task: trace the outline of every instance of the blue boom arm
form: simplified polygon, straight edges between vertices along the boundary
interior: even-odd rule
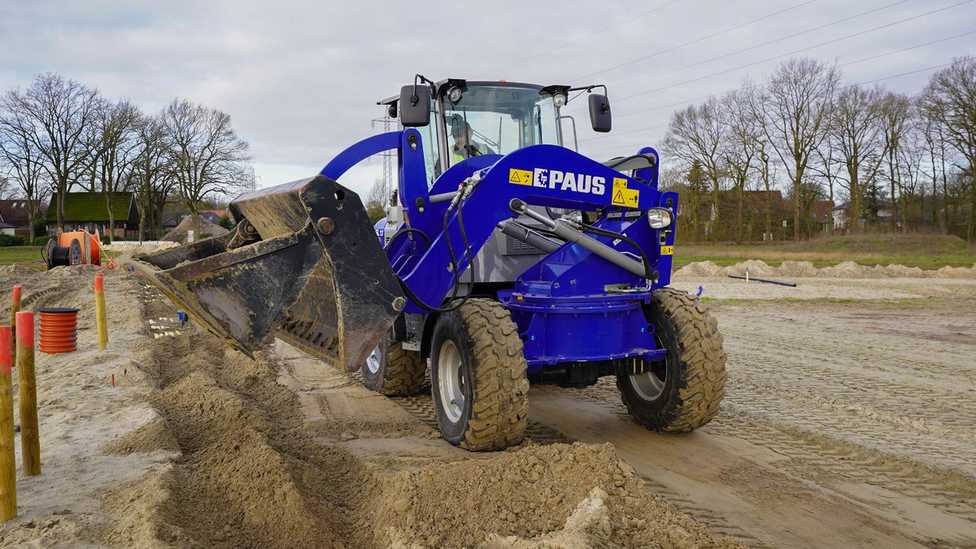
[[[510,208],[511,199],[519,199],[531,205],[585,210],[640,211],[662,206],[677,210],[677,196],[673,193],[660,193],[657,188],[657,165],[637,171],[632,177],[607,167],[569,149],[553,145],[537,145],[524,148],[504,156],[492,155],[470,158],[450,168],[428,189],[421,136],[415,129],[378,134],[354,144],[337,156],[323,168],[321,174],[336,180],[352,166],[370,156],[392,149],[398,149],[399,193],[409,227],[426,235],[426,239],[402,239],[388,251],[391,263],[405,284],[423,304],[440,306],[454,284],[453,267],[463,271],[489,238],[499,222],[516,216]],[[536,278],[548,279],[564,292],[596,291],[608,283],[640,285],[639,278],[573,244],[567,244],[532,268]],[[601,219],[596,225],[626,234],[638,243],[659,271],[658,285],[667,285],[670,274],[670,248],[674,242],[674,232],[669,231],[662,236],[648,226],[642,215],[635,220]],[[448,202],[431,203],[430,196],[456,191],[461,183],[476,175],[480,180],[443,224]],[[635,251],[623,242],[602,238],[605,244],[634,255]],[[424,312],[422,305],[411,300],[406,307],[409,312]],[[640,153],[657,156],[653,148],[645,148]],[[572,280],[571,285],[559,285],[560,277]]]

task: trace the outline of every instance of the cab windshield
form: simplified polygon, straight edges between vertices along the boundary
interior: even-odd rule
[[[556,111],[551,96],[540,96],[538,89],[510,86],[469,85],[456,103],[445,96],[443,100],[449,158],[449,166],[465,159],[486,154],[506,154],[527,146],[538,144],[560,144],[556,129]]]

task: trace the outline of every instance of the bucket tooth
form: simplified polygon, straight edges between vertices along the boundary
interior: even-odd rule
[[[229,205],[238,225],[233,233],[134,258],[133,267],[207,329],[249,354],[266,344],[276,335],[308,353],[351,370],[359,367],[392,324],[398,313],[395,304],[403,302],[400,288],[358,196],[323,175],[243,195]]]

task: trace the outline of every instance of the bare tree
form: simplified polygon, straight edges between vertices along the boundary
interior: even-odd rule
[[[842,89],[836,99],[831,120],[831,135],[830,144],[836,147],[837,153],[836,161],[842,164],[846,177],[838,178],[847,188],[850,199],[850,210],[851,230],[855,232],[859,231],[863,210],[862,200],[864,195],[863,183],[875,178],[882,162],[884,141],[879,102],[883,93],[878,89],[867,89],[854,85]]]
[[[920,115],[928,158],[928,175],[931,179],[933,198],[933,206],[940,229],[944,233],[948,232],[950,225],[950,202],[948,198],[948,181],[946,168],[947,146],[944,131],[939,121],[927,116],[926,110],[919,105]],[[942,192],[941,216],[937,216],[940,209],[938,199],[940,184]]]
[[[927,116],[938,123],[944,129],[947,142],[957,150],[967,165],[960,170],[968,177],[969,187],[970,211],[966,233],[968,242],[976,242],[976,58],[968,56],[956,59],[950,66],[935,73],[932,77],[922,96],[921,105]]]
[[[32,129],[28,136],[57,195],[55,207],[58,229],[64,229],[64,194],[69,191],[81,171],[89,160],[88,151],[85,145],[85,130],[90,128],[97,111],[98,103],[98,93],[76,81],[67,79],[55,74],[45,74],[36,77],[29,88],[23,92],[16,90],[8,92],[4,99],[4,108],[18,113],[26,119]]]
[[[167,200],[172,194],[177,185],[177,180],[170,165],[166,140],[166,129],[159,118],[143,116],[138,122],[136,128],[136,137],[139,147],[129,175],[130,182],[136,193],[136,203],[140,214],[139,229],[139,241],[145,240],[149,228],[154,238],[158,237],[158,231],[162,222],[162,213]]]
[[[830,110],[839,80],[839,72],[836,68],[811,59],[791,59],[780,65],[773,75],[761,99],[756,103],[762,115],[764,134],[784,166],[791,183],[791,194],[794,200],[794,239],[800,240],[802,198],[808,194],[801,190],[813,153],[827,136]]]
[[[754,169],[754,163],[762,147],[761,142],[763,138],[761,124],[752,108],[756,91],[752,86],[748,85],[729,93],[721,101],[722,118],[726,128],[727,146],[721,148],[727,172],[733,183],[736,195],[735,241],[741,243],[742,237],[744,192],[750,176]]]
[[[914,229],[925,219],[925,201],[926,189],[922,181],[923,173],[923,164],[925,157],[925,144],[923,132],[915,118],[910,115],[908,125],[898,141],[896,161],[897,165],[899,201],[898,209],[901,218],[902,230]]]
[[[713,97],[701,105],[693,105],[672,115],[669,129],[664,141],[664,148],[689,166],[698,163],[712,187],[712,227],[717,227],[719,220],[719,196],[723,171],[723,147],[725,143],[725,127],[722,122],[719,101]],[[717,239],[717,231],[711,230],[711,235]]]
[[[92,159],[92,172],[99,183],[100,189],[104,196],[109,222],[109,236],[110,242],[114,237],[115,224],[113,201],[115,193],[126,190],[130,184],[129,172],[138,154],[141,145],[137,133],[137,124],[141,116],[138,108],[128,101],[123,100],[113,104],[106,104],[100,111],[94,124],[96,137],[91,155]]]
[[[772,224],[773,194],[772,187],[776,177],[774,168],[767,150],[769,148],[767,140],[763,139],[759,144],[758,159],[759,173],[765,194],[766,199],[764,207],[764,232],[763,241],[768,237],[772,240]]]
[[[898,198],[896,191],[900,184],[901,175],[898,160],[902,143],[909,126],[911,117],[911,101],[906,95],[888,92],[878,102],[880,120],[884,142],[884,153],[887,161],[890,198],[892,206],[891,225],[893,231],[897,229],[899,215]]]
[[[191,212],[197,215],[200,202],[212,195],[225,195],[247,183],[246,162],[248,158],[248,144],[238,136],[232,126],[230,116],[218,110],[193,104],[187,100],[176,99],[160,115],[167,132],[168,154],[181,196]]]
[[[20,193],[26,201],[29,225],[29,236],[31,244],[35,237],[35,223],[40,218],[42,196],[46,187],[41,155],[36,146],[34,137],[35,127],[25,113],[11,107],[9,94],[0,99],[0,165],[12,178],[19,188]]]

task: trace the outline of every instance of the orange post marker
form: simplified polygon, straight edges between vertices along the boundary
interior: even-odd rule
[[[12,329],[8,326],[0,326],[0,520],[6,521],[16,517],[17,500],[16,495],[16,469],[14,439],[14,426],[12,380]]]
[[[15,337],[16,329],[16,313],[19,312],[21,304],[22,286],[18,284],[13,287],[12,292],[11,314],[10,325],[12,332],[12,338]],[[12,364],[15,365],[16,355],[16,349],[14,346],[13,351],[12,360],[13,360]]]
[[[106,315],[106,308],[104,292],[104,273],[96,273],[94,285],[96,306],[96,321],[97,325],[99,349],[104,351],[107,346],[108,339]]]
[[[22,465],[26,475],[32,476],[41,474],[41,467],[38,420],[36,382],[34,355],[34,338],[35,332],[34,313],[30,311],[19,311],[16,316],[17,367],[19,379],[19,407],[21,426]]]

